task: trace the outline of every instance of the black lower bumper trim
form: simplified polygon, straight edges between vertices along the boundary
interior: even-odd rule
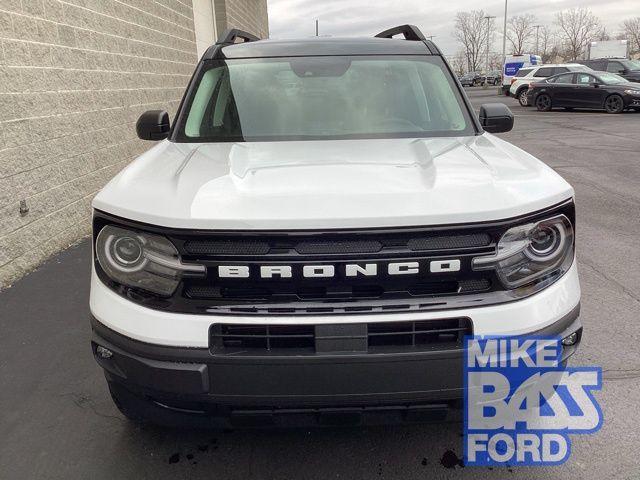
[[[289,409],[354,407],[360,416],[364,406],[403,407],[415,404],[443,404],[460,399],[463,395],[463,350],[439,350],[386,354],[332,354],[311,356],[251,357],[215,356],[206,348],[180,348],[152,345],[130,339],[107,328],[93,319],[92,347],[96,359],[106,372],[110,383],[121,384],[130,392],[152,400],[161,408],[210,413],[210,406],[226,409],[227,414],[238,408],[250,411],[259,416],[272,415],[274,410]],[[558,336],[564,337],[576,331],[581,332],[578,305],[562,319],[530,335]],[[108,359],[95,352],[99,345],[112,352]],[[578,344],[564,349],[563,360],[572,355]],[[239,417],[252,416],[245,412]]]

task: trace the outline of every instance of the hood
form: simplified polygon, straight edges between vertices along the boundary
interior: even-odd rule
[[[94,199],[94,208],[129,219],[174,228],[224,229],[315,229],[441,225],[504,219],[543,209],[572,197],[573,189],[553,170],[522,150],[489,134],[474,137],[452,138],[226,143],[175,143],[163,141],[141,156],[116,176]]]

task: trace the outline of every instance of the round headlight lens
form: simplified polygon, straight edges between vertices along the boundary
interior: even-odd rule
[[[566,236],[562,227],[557,225],[542,225],[537,227],[534,231],[530,233],[530,244],[526,252],[527,256],[534,260],[550,260],[560,252]]]
[[[125,266],[129,267],[136,264],[142,257],[143,246],[141,244],[136,238],[128,237],[120,237],[114,242],[112,247],[113,251],[113,256],[117,262]]]

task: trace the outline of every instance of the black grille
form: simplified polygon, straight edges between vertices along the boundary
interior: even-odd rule
[[[479,226],[472,228],[411,228],[334,231],[260,232],[195,232],[191,234],[170,236],[185,260],[207,265],[207,278],[186,277],[174,299],[178,311],[225,314],[306,314],[404,311],[443,305],[438,299],[477,295],[491,291],[499,283],[492,272],[472,270],[471,261],[474,256],[495,253],[495,240],[502,234],[500,229]],[[392,271],[392,266],[399,263],[418,265],[419,274],[402,275]],[[262,268],[284,266],[290,269],[290,274],[263,278]],[[443,269],[455,262],[460,268],[450,272],[431,269],[434,261]],[[229,269],[230,265],[243,275],[229,276],[221,275],[220,267]],[[327,276],[315,275],[327,266],[334,270]],[[361,268],[355,273],[347,274],[348,266]],[[369,273],[366,266],[375,265],[375,272]],[[312,267],[311,274],[305,273],[305,267]]]
[[[199,240],[195,241],[188,241],[184,243],[184,248],[187,253],[201,255],[264,255],[270,252],[270,247],[268,243],[259,241],[225,240]]]
[[[399,352],[417,350],[435,350],[460,349],[465,335],[472,335],[472,324],[468,318],[453,318],[432,320],[400,322],[377,322],[357,324],[307,325],[264,325],[218,324],[211,327],[210,340],[211,349],[214,354],[227,355],[296,355],[300,354],[365,353]]]
[[[437,236],[417,238],[413,238],[408,241],[408,248],[414,251],[425,251],[455,249],[479,247],[487,246],[491,244],[491,236],[485,233],[478,233],[470,235],[455,235]]]
[[[324,255],[330,258],[346,255],[361,256],[375,254],[390,255],[413,254],[417,252],[449,252],[453,250],[479,249],[490,247],[493,241],[492,235],[487,232],[450,233],[436,232],[418,232],[411,230],[405,232],[393,231],[377,232],[373,230],[356,233],[338,233],[258,234],[249,232],[234,234],[213,234],[209,237],[199,238],[176,239],[182,246],[185,253],[199,256],[268,257],[291,257]]]
[[[340,289],[329,286],[306,287],[292,284],[288,287],[282,285],[276,286],[254,286],[243,284],[235,286],[189,285],[185,290],[185,295],[194,299],[243,299],[261,301],[269,301],[292,302],[304,300],[312,301],[314,300],[323,301],[351,299],[381,299],[387,293],[382,285],[354,285]],[[411,282],[406,288],[406,292],[411,296],[440,295],[463,293],[474,293],[486,291],[491,287],[490,279],[485,278],[478,279],[423,282]]]
[[[376,348],[404,346],[413,347],[427,346],[457,348],[461,346],[465,335],[471,335],[471,324],[467,318],[432,321],[402,322],[390,322],[372,323],[368,325],[368,346],[370,350]]]
[[[223,350],[229,352],[249,350],[258,351],[269,351],[283,349],[291,349],[313,351],[315,339],[313,324],[309,326],[299,325],[292,326],[286,325],[217,325],[212,328],[211,339],[211,345],[215,351]]]
[[[296,245],[295,250],[300,254],[338,254],[361,253],[372,253],[379,252],[383,247],[382,243],[377,241],[349,241],[345,242],[341,241],[328,241],[326,242],[303,242]]]

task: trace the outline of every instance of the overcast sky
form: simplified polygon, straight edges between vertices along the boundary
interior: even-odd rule
[[[435,35],[434,40],[446,54],[454,54],[460,48],[452,35],[455,12],[482,9],[489,15],[496,15],[498,24],[502,25],[504,14],[504,0],[310,0],[268,0],[271,38],[307,37],[315,34],[315,18],[320,20],[320,35],[345,36],[372,35],[389,27],[407,23],[416,24],[427,35]],[[536,15],[540,24],[552,25],[555,13],[563,9],[579,6],[588,7],[598,16],[609,33],[617,33],[622,20],[640,15],[640,0],[509,0],[509,16],[527,13]],[[501,51],[501,35],[495,34],[493,51]]]

